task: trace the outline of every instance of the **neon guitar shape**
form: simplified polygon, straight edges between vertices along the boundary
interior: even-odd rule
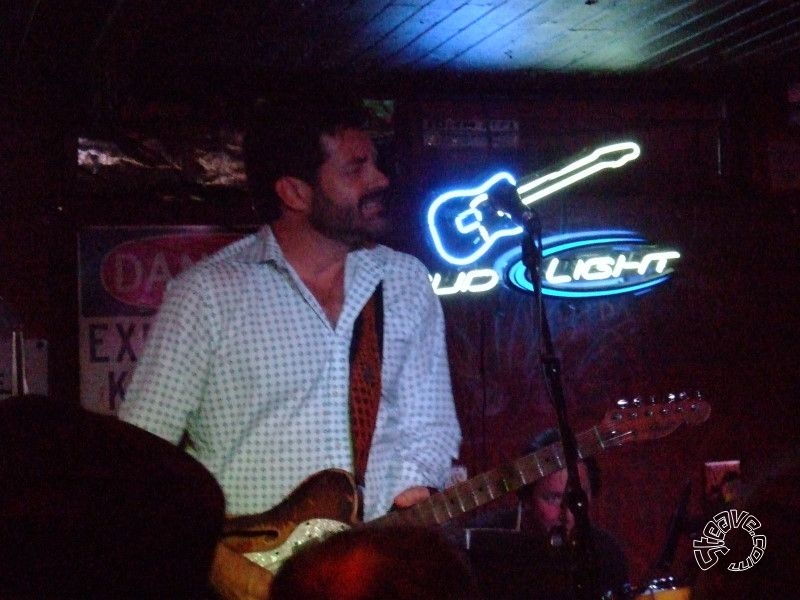
[[[521,203],[527,206],[580,180],[606,169],[616,169],[640,156],[640,147],[632,142],[621,142],[598,148],[588,155],[570,163],[566,166],[542,176],[529,175],[518,182],[507,172],[497,173],[478,187],[447,192],[437,197],[428,208],[427,221],[432,241],[441,257],[453,265],[468,265],[480,258],[500,239],[521,234],[523,229],[511,220],[509,215],[491,208],[488,201],[493,187],[503,185],[513,185]]]
[[[308,478],[277,506],[261,514],[233,517],[227,520],[223,529],[223,543],[273,573],[298,548],[313,539],[320,539],[354,526],[409,525],[439,525],[516,490],[566,466],[561,445],[557,442],[504,466],[459,483],[405,510],[392,512],[363,524],[358,522],[358,493],[352,475],[346,471],[333,469],[321,471]],[[659,404],[634,404],[609,410],[601,423],[576,436],[579,456],[584,458],[626,443],[661,438],[671,433],[684,423],[695,425],[703,422],[710,416],[710,406],[698,396],[693,399],[685,399]]]

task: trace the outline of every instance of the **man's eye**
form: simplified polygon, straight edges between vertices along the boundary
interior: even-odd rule
[[[348,176],[358,175],[363,169],[363,165],[359,164],[349,166],[344,170],[344,174]]]

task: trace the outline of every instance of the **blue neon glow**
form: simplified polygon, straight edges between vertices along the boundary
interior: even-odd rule
[[[542,294],[547,296],[569,298],[586,298],[612,296],[644,291],[668,280],[671,275],[664,275],[657,278],[640,283],[611,288],[578,290],[565,290],[548,287],[546,282],[542,281]],[[533,291],[533,286],[526,276],[526,269],[520,260],[509,268],[507,275],[509,282],[520,289],[531,292]]]
[[[606,169],[616,169],[639,157],[642,152],[637,143],[627,141],[604,146],[562,168],[539,177],[528,176],[519,182],[508,172],[497,173],[477,187],[452,190],[439,195],[429,206],[427,214],[427,224],[431,240],[440,257],[451,264],[461,266],[471,264],[486,254],[494,243],[503,238],[520,235],[523,229],[512,220],[510,215],[492,208],[487,201],[492,187],[503,181],[513,186],[521,203],[527,206],[536,201]]]
[[[661,275],[652,274],[649,279],[626,283],[626,277],[612,277],[595,281],[574,281],[569,275],[565,275],[569,280],[565,287],[557,287],[548,282],[546,278],[542,281],[542,293],[547,296],[567,298],[584,298],[610,296],[632,293],[643,293],[669,279],[671,275],[671,270]],[[543,248],[542,253],[543,257],[554,257],[558,254],[583,247],[619,244],[628,244],[635,246],[646,243],[645,239],[636,233],[628,231],[600,231],[566,234],[545,238],[542,242]],[[513,249],[500,256],[494,268],[499,272],[505,272],[507,283],[526,291],[533,291],[533,286],[526,276],[527,270],[520,258],[521,249]],[[678,258],[680,253],[674,252],[675,256],[669,258]]]
[[[507,213],[497,210],[488,202],[492,187],[503,182],[514,186],[521,203],[527,206],[536,201],[606,169],[616,169],[639,157],[642,151],[635,142],[622,142],[601,147],[560,169],[539,177],[529,176],[518,182],[509,172],[499,172],[477,187],[449,191],[438,196],[430,205],[426,215],[430,238],[439,256],[452,265],[463,266],[470,265],[485,255],[499,239],[521,235],[524,229],[516,224]],[[586,298],[645,292],[669,279],[673,270],[669,262],[680,258],[680,253],[670,249],[657,249],[635,232],[623,230],[607,230],[549,236],[542,241],[542,258],[551,257],[542,286],[544,295],[569,298]],[[437,294],[449,294],[486,291],[498,284],[499,274],[505,273],[507,282],[523,290],[533,289],[520,258],[521,249],[517,247],[503,254],[495,263],[496,278],[486,278],[486,269],[476,269],[460,272],[451,285],[443,286],[441,274],[431,279]],[[579,249],[595,247],[595,251],[582,256]]]
[[[587,231],[558,234],[547,236],[542,239],[542,256],[547,257],[579,247],[593,245],[619,243],[644,243],[645,239],[638,233],[628,230],[599,230],[595,231]],[[512,248],[499,256],[495,262],[495,268],[499,271],[504,271],[512,261],[518,260],[520,253],[519,248]]]
[[[555,246],[548,247],[543,239],[543,246],[545,246],[542,252],[542,256],[545,257],[570,250],[576,248],[594,245],[621,243],[642,243],[646,240],[640,237],[600,237],[596,239],[588,239],[570,242]]]
[[[465,265],[473,263],[485,254],[497,240],[506,237],[519,235],[524,230],[506,217],[494,214],[495,223],[489,223],[492,210],[483,211],[481,206],[488,198],[487,191],[500,181],[505,181],[512,185],[516,185],[515,177],[506,172],[500,172],[491,177],[478,187],[466,189],[453,190],[440,195],[433,201],[428,210],[427,221],[431,239],[439,255],[448,262],[455,265]],[[454,203],[455,214],[446,215],[441,205],[458,198],[468,199],[467,205]],[[451,231],[455,231],[450,241],[456,240],[451,246],[444,239]],[[439,224],[440,218],[446,222]],[[445,232],[443,236],[439,229]]]

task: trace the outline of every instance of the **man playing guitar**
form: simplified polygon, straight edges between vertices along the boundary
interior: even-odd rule
[[[363,517],[368,520],[386,513],[393,505],[408,506],[429,496],[429,488],[441,487],[460,443],[460,430],[453,404],[441,308],[421,261],[376,242],[388,223],[385,204],[389,181],[377,164],[376,149],[366,131],[363,108],[340,90],[308,90],[261,103],[244,144],[249,186],[267,224],[258,232],[232,244],[171,281],[120,410],[120,417],[177,444],[184,439],[187,450],[209,469],[223,488],[229,515],[255,514],[274,506],[310,474],[326,468],[353,472],[363,494]],[[224,598],[264,598],[268,593],[270,574],[222,543],[218,544],[211,582]]]

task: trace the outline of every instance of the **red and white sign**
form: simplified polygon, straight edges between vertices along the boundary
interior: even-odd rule
[[[95,412],[114,414],[125,395],[125,388],[141,351],[151,322],[161,302],[167,283],[181,272],[252,230],[231,231],[209,226],[178,226],[174,227],[93,227],[82,230],[79,236],[80,377],[82,406]]]

